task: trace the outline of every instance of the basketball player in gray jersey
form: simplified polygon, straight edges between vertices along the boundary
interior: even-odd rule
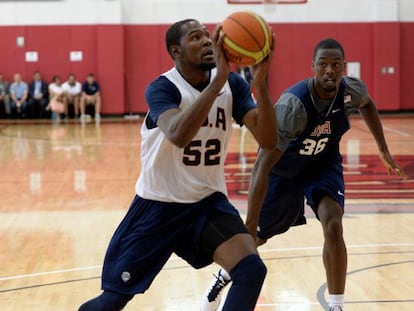
[[[388,149],[375,103],[368,93],[364,83],[359,79],[343,76],[345,65],[344,51],[340,43],[333,39],[324,39],[315,46],[312,65],[314,77],[300,81],[288,89],[282,94],[275,107],[279,128],[279,143],[274,151],[259,150],[252,175],[249,192],[246,225],[259,246],[273,236],[285,232],[292,226],[305,224],[304,209],[304,199],[313,210],[322,225],[324,235],[323,260],[325,266],[329,296],[329,306],[332,311],[343,311],[347,260],[346,247],[343,238],[342,218],[344,211],[344,199],[345,189],[343,175],[342,159],[339,149],[341,137],[349,128],[348,114],[359,110],[377,144],[380,156],[388,171],[402,178],[406,178],[404,171],[396,164]],[[227,273],[222,269],[203,297],[203,311],[216,310],[220,300],[220,292],[230,279]]]

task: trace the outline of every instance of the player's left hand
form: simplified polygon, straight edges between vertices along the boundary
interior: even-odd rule
[[[254,239],[255,241],[257,238],[257,221],[251,221],[247,220],[245,225],[248,231],[252,236]]]
[[[274,33],[272,30],[272,44],[271,49],[268,55],[259,63],[255,65],[251,66],[251,69],[253,81],[252,82],[256,85],[260,85],[267,82],[266,81],[269,69],[274,53],[276,38]]]
[[[407,179],[407,176],[403,169],[395,162],[393,158],[389,152],[380,152],[380,157],[386,168],[389,176],[395,175],[403,179]]]
[[[222,30],[222,26],[223,25],[219,24],[214,31],[212,39],[216,60],[216,64],[217,74],[221,75],[224,77],[224,81],[227,81],[229,73],[230,73],[230,67],[229,63],[224,54],[222,46],[224,41],[225,34]]]

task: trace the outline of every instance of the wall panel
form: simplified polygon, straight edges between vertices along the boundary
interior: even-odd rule
[[[401,65],[400,66],[401,70],[400,75],[400,106],[402,110],[414,110],[414,95],[413,78],[412,74],[414,71],[414,22],[407,22],[405,23],[401,23],[401,45],[400,54],[401,52],[400,61]]]
[[[102,89],[102,112],[112,114],[122,114],[127,110],[125,105],[124,78],[124,56],[125,52],[124,31],[123,26],[119,25],[99,25],[97,28],[97,38],[96,68],[97,75]]]
[[[41,70],[48,82],[55,73],[64,77],[71,72],[75,73],[79,80],[83,80],[88,72],[95,72],[103,90],[103,113],[112,114],[121,114],[130,112],[145,112],[144,93],[146,85],[173,64],[165,48],[164,36],[168,25],[57,25],[53,26],[0,26],[0,49],[2,53],[0,60],[0,70],[9,81],[15,72],[21,72],[26,80],[30,79],[34,70]],[[314,44],[321,39],[330,36],[337,38],[344,45],[347,60],[361,62],[361,75],[381,110],[414,110],[413,91],[409,75],[414,67],[414,23],[391,23],[272,23],[277,36],[276,51],[269,78],[271,96],[275,100],[284,89],[299,79],[312,75],[311,64]],[[26,63],[24,59],[25,52],[35,50],[39,52],[39,61],[35,63]],[[69,62],[69,51],[83,51],[83,62]],[[23,47],[16,47],[16,36],[24,36],[27,44]],[[382,74],[382,67],[393,67],[394,74]],[[208,24],[210,29],[214,29],[214,24]]]
[[[144,92],[148,83],[156,78],[160,74],[170,68],[174,64],[166,50],[164,37],[167,26],[163,25],[125,25],[126,48],[125,52],[127,87],[127,95],[132,111],[144,112],[147,108],[144,102]]]

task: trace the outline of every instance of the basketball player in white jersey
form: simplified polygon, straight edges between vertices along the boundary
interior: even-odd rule
[[[149,110],[141,130],[142,139],[141,156],[142,169],[136,185],[136,195],[127,214],[116,231],[107,250],[102,275],[103,294],[81,305],[79,311],[121,310],[135,294],[144,293],[171,255],[175,253],[195,268],[201,268],[215,261],[230,273],[233,282],[222,310],[250,311],[254,309],[267,269],[258,255],[253,237],[248,233],[238,213],[228,200],[224,174],[224,163],[232,128],[232,119],[248,128],[263,149],[272,150],[278,142],[278,128],[272,102],[267,92],[266,77],[271,59],[271,55],[253,69],[253,83],[255,88],[257,105],[252,98],[249,84],[237,74],[231,73],[228,61],[224,58],[221,47],[223,38],[218,30],[212,39],[207,29],[196,20],[188,19],[176,23],[169,28],[166,35],[167,50],[176,64],[173,68],[150,83],[145,94]]]

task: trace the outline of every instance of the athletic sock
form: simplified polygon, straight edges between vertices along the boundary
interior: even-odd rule
[[[344,303],[344,294],[330,294],[329,297],[329,306],[332,307],[338,306],[342,308]]]
[[[257,254],[253,254],[244,258],[229,272],[232,280],[232,285],[228,293],[227,298],[224,304],[222,311],[253,311],[262,287],[263,282],[265,278],[267,270],[263,262]]]

